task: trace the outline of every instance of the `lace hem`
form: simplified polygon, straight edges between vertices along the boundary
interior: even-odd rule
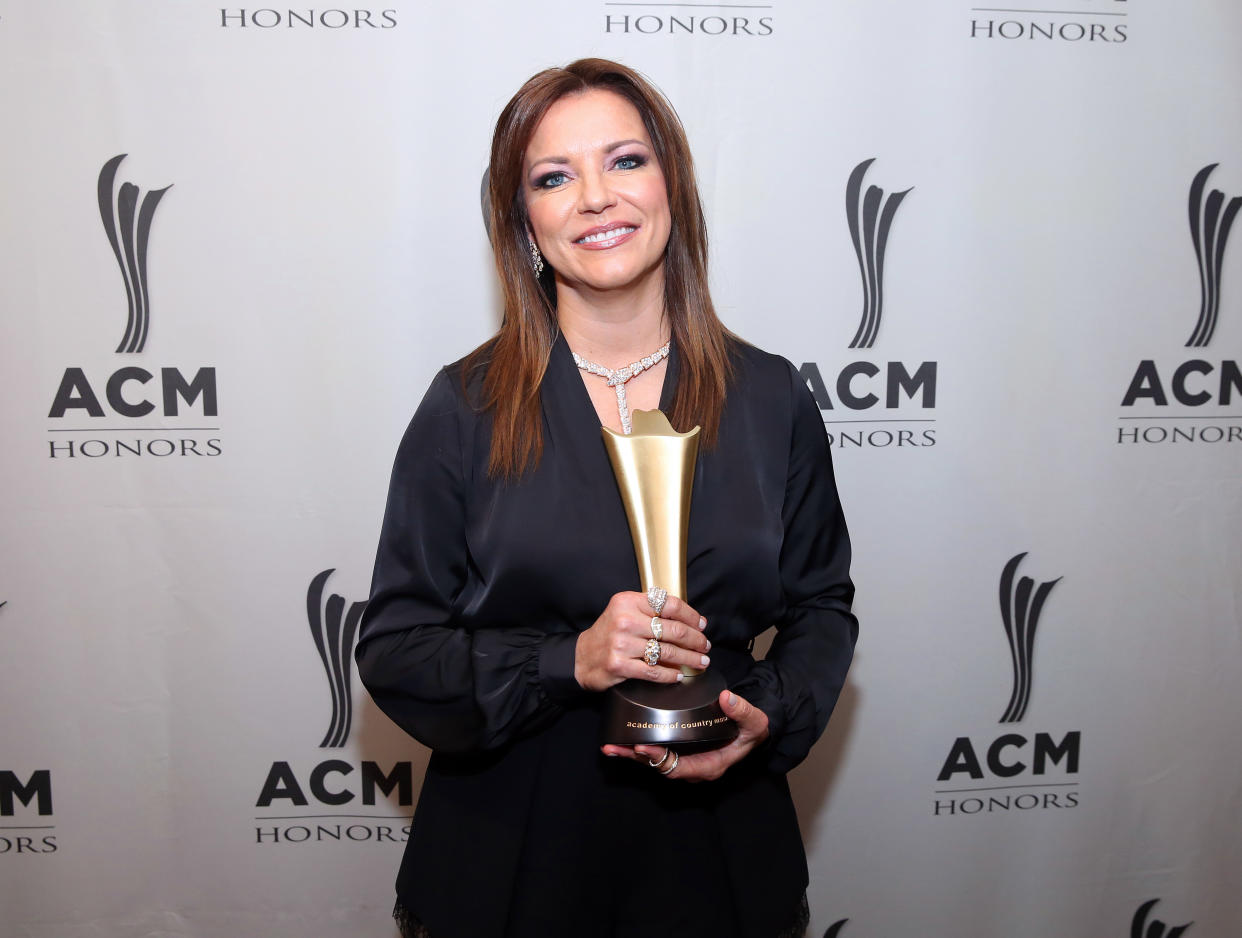
[[[398,899],[395,904],[393,912],[393,918],[397,925],[402,938],[431,938],[430,932]]]
[[[791,925],[777,934],[774,938],[806,938],[810,923],[810,913],[808,900],[805,892],[800,901],[800,905],[796,916]]]

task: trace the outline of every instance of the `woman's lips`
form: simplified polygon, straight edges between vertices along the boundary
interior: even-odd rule
[[[591,250],[602,250],[611,248],[623,243],[639,230],[636,226],[621,224],[593,230],[589,232],[574,242],[576,246]]]

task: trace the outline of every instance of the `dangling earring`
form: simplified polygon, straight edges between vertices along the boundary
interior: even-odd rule
[[[530,246],[530,256],[532,268],[537,279],[541,276],[545,267],[543,258],[534,240],[530,238],[529,242]]]

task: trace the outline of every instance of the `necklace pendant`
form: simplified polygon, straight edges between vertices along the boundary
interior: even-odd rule
[[[596,363],[583,359],[575,352],[571,352],[575,365],[585,372],[605,378],[607,386],[615,388],[620,419],[624,434],[628,435],[632,434],[632,423],[629,411],[625,387],[626,382],[653,366],[668,356],[671,344],[667,342],[654,353],[619,369],[608,369]]]
[[[618,410],[624,435],[630,435],[632,432],[632,422],[629,410],[625,386],[624,384],[617,384],[615,389],[617,398]]]

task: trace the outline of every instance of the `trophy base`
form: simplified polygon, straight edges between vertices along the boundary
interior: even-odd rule
[[[737,734],[737,724],[725,716],[719,705],[719,693],[727,688],[726,679],[717,671],[711,669],[675,684],[659,684],[638,680],[628,680],[611,689],[603,723],[603,742],[616,745],[662,745],[675,747],[681,752],[712,748],[732,740]]]

